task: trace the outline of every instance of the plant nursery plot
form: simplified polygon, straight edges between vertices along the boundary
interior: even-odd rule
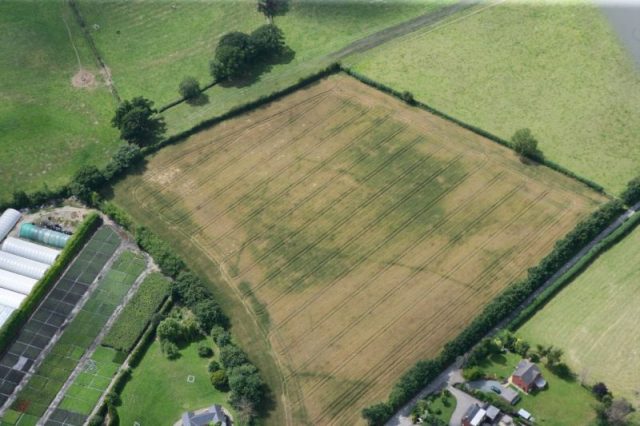
[[[272,367],[279,370],[283,383],[269,382],[272,387],[282,386],[293,424],[356,424],[363,406],[385,398],[397,378],[418,360],[434,356],[475,317],[487,302],[551,250],[553,243],[602,202],[604,198],[573,180],[544,167],[523,164],[513,152],[442,119],[401,102],[344,75],[336,75],[247,114],[200,133],[182,143],[165,148],[148,160],[145,172],[128,178],[115,187],[115,200],[141,222],[172,241],[197,271],[215,279],[219,266],[228,288],[213,288],[229,300],[240,297],[242,305],[227,303],[239,338],[269,379]],[[256,336],[266,336],[276,367],[261,361]],[[253,323],[237,319],[244,308],[255,318]]]

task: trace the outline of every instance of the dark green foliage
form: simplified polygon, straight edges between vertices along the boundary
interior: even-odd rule
[[[272,18],[277,15],[281,15],[285,13],[288,9],[288,0],[257,0],[257,10],[268,18]]]
[[[226,327],[228,324],[228,319],[225,314],[221,311],[220,306],[213,299],[209,298],[210,299],[202,300],[191,307],[192,312],[194,313],[199,323],[202,330],[210,330],[215,325]]]
[[[245,75],[249,71],[248,67],[255,52],[253,44],[250,36],[241,32],[232,32],[224,35],[220,40],[216,48],[214,60],[211,63],[211,73],[214,79],[218,81],[231,79]]]
[[[211,372],[210,379],[213,386],[218,390],[225,392],[229,390],[229,385],[228,378],[224,370],[216,370]]]
[[[222,364],[225,369],[229,370],[235,367],[248,363],[248,359],[245,353],[241,349],[234,345],[228,344],[220,349],[220,360]]]
[[[210,336],[215,343],[216,341],[221,334],[225,332],[224,328],[223,328],[219,326],[216,326],[212,327],[210,332]]]
[[[525,129],[520,129],[515,132],[511,139],[512,144],[515,151],[522,157],[533,159],[537,159],[541,158],[541,153],[538,149],[538,142],[535,138],[529,128],[523,128]]]
[[[446,426],[449,424],[444,421],[438,417],[430,415],[429,415],[423,420],[422,424],[428,426]]]
[[[102,223],[100,216],[96,213],[91,213],[85,219],[83,223],[79,225],[61,253],[53,264],[39,281],[31,292],[22,303],[20,308],[14,311],[0,329],[0,353],[4,351],[13,340],[20,329],[33,313],[41,301],[85,244]]]
[[[120,130],[120,137],[124,140],[142,147],[153,144],[159,140],[164,134],[166,130],[166,126],[162,117],[157,115],[157,111],[153,107],[153,102],[142,97],[136,97],[131,100],[124,100],[118,107],[112,121],[112,125]]]
[[[100,170],[99,170],[94,166],[83,166],[75,173],[69,186],[71,194],[86,203],[90,204],[92,192],[98,190],[105,182],[105,177]]]
[[[103,416],[99,415],[94,415],[90,420],[88,424],[90,426],[101,426],[103,425],[105,420]]]
[[[260,27],[251,33],[250,39],[253,44],[255,55],[259,58],[266,59],[282,54],[285,48],[284,34],[278,27],[272,24],[268,24]]]
[[[179,92],[181,96],[185,99],[194,99],[201,95],[201,90],[199,82],[193,77],[185,77],[181,82],[179,86]]]
[[[221,348],[223,347],[231,344],[231,335],[228,331],[224,331],[220,334],[219,334],[215,340],[216,345]]]
[[[472,367],[463,369],[463,377],[468,381],[472,381],[479,380],[485,377],[485,372],[480,368],[476,366]]]
[[[367,407],[362,410],[362,417],[366,420],[368,425],[373,426],[381,426],[385,424],[388,419],[393,413],[392,408],[386,403],[380,403]]]
[[[623,202],[629,206],[632,206],[640,201],[640,176],[634,178],[627,183],[627,186],[621,195]]]
[[[591,389],[595,397],[600,401],[607,395],[611,393],[610,392],[607,386],[602,382],[597,382],[599,383],[594,384]]]
[[[177,346],[174,342],[168,340],[164,340],[161,345],[162,351],[168,359],[173,360],[171,359],[176,359],[179,355],[179,350]]]
[[[260,405],[264,396],[264,384],[255,366],[251,364],[243,364],[230,369],[228,376],[229,387],[231,391],[230,402],[236,407],[240,407],[241,402],[247,402],[255,408]]]
[[[201,301],[211,299],[212,295],[199,278],[190,272],[184,271],[178,275],[171,288],[171,294],[174,301],[190,307],[195,305]]]
[[[145,227],[140,226],[136,230],[136,241],[138,245],[152,256],[164,274],[174,278],[186,267],[183,261],[176,255],[171,247]]]
[[[219,363],[215,360],[211,360],[208,365],[208,370],[210,373],[221,370],[222,368]]]
[[[112,391],[105,396],[105,403],[108,405],[118,406],[121,405],[121,401],[120,396],[116,393]]]
[[[111,180],[115,177],[120,176],[133,165],[142,159],[142,154],[140,148],[136,145],[127,143],[127,144],[120,146],[105,169],[104,175],[107,180]]]
[[[210,347],[203,344],[201,344],[198,348],[198,355],[203,358],[209,358],[213,356],[213,349]]]
[[[401,93],[401,96],[402,100],[411,105],[415,105],[416,103],[415,99],[412,93],[408,91],[405,91]]]
[[[478,343],[469,354],[466,362],[466,366],[471,367],[477,365],[491,355],[499,353],[501,349],[494,340],[489,338],[485,338]]]

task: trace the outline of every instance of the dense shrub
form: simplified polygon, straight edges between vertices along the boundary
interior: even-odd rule
[[[171,291],[172,298],[174,301],[190,307],[196,305],[198,302],[211,299],[212,295],[199,278],[187,270],[180,273],[172,284]]]
[[[174,342],[167,340],[163,340],[161,346],[162,352],[164,353],[167,358],[171,360],[176,359],[179,355],[179,350],[177,346]]]
[[[623,202],[630,206],[632,206],[640,201],[640,176],[638,176],[629,181],[625,189],[621,195]]]
[[[200,83],[193,77],[185,77],[181,82],[179,86],[179,92],[181,96],[185,99],[194,99],[199,97],[201,93]]]
[[[538,149],[538,141],[527,127],[516,131],[512,137],[511,141],[513,148],[520,156],[536,160],[542,158],[542,154]]]
[[[203,358],[208,358],[212,357],[214,353],[212,348],[203,344],[201,344],[198,348],[198,355]]]
[[[260,405],[264,396],[264,384],[255,366],[246,363],[233,368],[228,372],[228,381],[231,392],[230,401],[237,409],[241,406],[241,402],[247,402],[255,408]]]
[[[166,125],[163,118],[156,113],[158,112],[153,106],[153,102],[143,97],[136,97],[132,99],[123,101],[117,108],[114,116],[112,120],[112,125],[120,130],[120,135],[121,139],[139,146],[147,146],[155,143],[160,140],[166,130]]]
[[[208,365],[208,371],[211,373],[215,371],[218,371],[222,369],[218,361],[214,360],[211,360]]]
[[[385,424],[388,419],[393,413],[392,408],[386,403],[380,403],[367,407],[362,410],[362,417],[367,421],[368,425],[373,426],[381,426]]]
[[[254,48],[255,54],[262,59],[268,59],[271,57],[279,55],[284,51],[285,47],[284,36],[281,30],[276,26],[272,24],[268,24],[260,27],[251,33],[250,38]]]
[[[480,368],[476,366],[472,367],[463,369],[463,375],[464,379],[468,381],[472,381],[479,380],[485,377],[485,372]]]
[[[228,378],[224,370],[216,370],[210,373],[210,378],[211,382],[214,387],[218,390],[225,392],[229,390],[229,385]]]
[[[136,241],[139,246],[150,254],[159,266],[163,273],[173,278],[177,277],[179,273],[185,269],[186,267],[183,261],[176,255],[171,247],[145,227],[141,226],[136,229]]]
[[[164,341],[179,342],[184,340],[184,331],[182,326],[179,320],[173,317],[169,317],[160,322],[157,328],[157,334],[160,339]]]
[[[197,319],[202,330],[210,330],[214,325],[228,327],[228,318],[222,311],[219,305],[213,299],[209,298],[210,299],[202,300],[197,303],[191,308]]]
[[[228,370],[241,365],[248,363],[248,359],[245,353],[241,349],[234,345],[228,344],[220,349],[220,360],[224,368]]]
[[[120,176],[132,166],[142,159],[142,154],[140,148],[136,145],[127,143],[127,144],[120,146],[119,148],[113,156],[110,162],[105,168],[104,175],[107,180],[110,180],[116,177]]]

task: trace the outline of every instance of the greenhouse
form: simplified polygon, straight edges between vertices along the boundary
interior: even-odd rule
[[[55,231],[39,227],[31,223],[23,223],[20,228],[19,237],[42,243],[59,248],[63,248],[69,239],[70,235]]]
[[[28,259],[6,252],[0,251],[0,269],[2,269],[32,278],[37,279],[41,278],[49,267],[49,265]]]
[[[17,210],[11,209],[6,209],[0,217],[0,241],[4,239],[18,222],[20,220],[21,214]]]
[[[32,291],[38,280],[32,278],[21,275],[2,269],[0,269],[0,288],[2,288],[27,295]]]
[[[50,265],[55,261],[60,252],[61,251],[12,237],[8,237],[1,246],[1,250],[6,252],[32,260]]]
[[[0,288],[0,304],[16,309],[17,309],[26,297],[26,295],[9,290],[4,289]]]

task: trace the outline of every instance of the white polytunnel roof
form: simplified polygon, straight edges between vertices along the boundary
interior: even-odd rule
[[[0,269],[4,269],[14,273],[37,279],[41,278],[49,267],[49,265],[38,262],[6,252],[0,250]]]
[[[19,293],[13,291],[0,288],[0,304],[16,309],[20,307],[20,305],[27,296],[23,294]]]
[[[10,316],[15,310],[14,308],[0,304],[0,326],[1,326],[7,321]]]
[[[8,237],[1,246],[1,250],[19,256],[50,265],[55,261],[60,252],[60,251],[48,247],[12,237]]]
[[[5,289],[21,293],[27,295],[31,292],[38,281],[32,278],[14,273],[0,268],[0,287]]]
[[[21,214],[19,211],[12,209],[6,209],[0,217],[0,241],[5,238],[17,223],[20,220]]]

